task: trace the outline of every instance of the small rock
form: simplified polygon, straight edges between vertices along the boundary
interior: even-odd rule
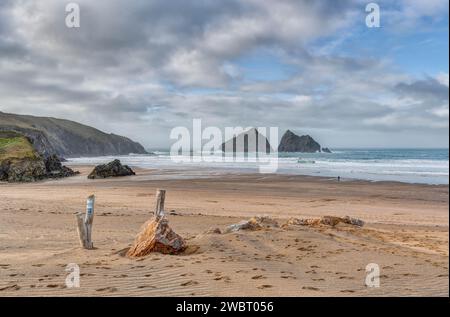
[[[325,225],[333,226],[333,227],[337,225],[338,223],[343,222],[342,219],[343,218],[332,216],[326,216],[322,217],[320,222]]]
[[[225,233],[236,232],[236,231],[245,230],[249,230],[253,231],[258,230],[265,228],[279,227],[278,223],[274,220],[268,217],[254,217],[248,220],[244,220],[236,224],[230,225],[230,226],[226,228]]]
[[[346,217],[342,218],[344,223],[353,225],[361,227],[363,227],[365,223],[364,221],[356,218],[348,217],[350,216],[344,216]]]

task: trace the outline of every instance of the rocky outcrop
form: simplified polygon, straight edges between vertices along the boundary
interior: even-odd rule
[[[230,152],[234,153],[238,152],[248,152],[269,153],[273,152],[269,142],[265,136],[258,132],[257,128],[253,128],[249,130],[242,133],[223,143],[221,146],[222,151],[227,153]]]
[[[91,127],[67,120],[53,118],[11,114],[4,113],[0,112],[0,131],[14,131],[26,136],[30,139],[34,147],[39,153],[45,157],[55,154],[61,157],[95,156],[118,155],[127,155],[131,153],[142,154],[148,154],[140,144],[125,137],[113,134],[108,134]]]
[[[130,167],[126,165],[122,165],[120,161],[116,159],[113,161],[106,164],[98,165],[94,169],[88,176],[89,179],[101,179],[111,177],[115,177],[128,176],[135,175],[135,173]]]
[[[177,254],[183,252],[186,248],[186,243],[184,239],[173,231],[168,224],[168,220],[164,218],[161,219],[155,218],[146,222],[143,226],[139,234],[130,248],[127,253],[127,257],[141,257],[149,254],[153,252],[157,252],[165,254]]]
[[[54,155],[44,157],[37,152],[33,147],[30,140],[26,137],[14,131],[0,131],[0,181],[17,182],[29,182],[36,181],[48,178],[57,178],[71,176],[77,174],[73,170],[62,165],[60,159]]]
[[[299,136],[295,134],[288,129],[283,136],[280,142],[278,149],[279,152],[296,152],[313,153],[321,151],[321,147],[319,143],[317,143],[310,135]]]
[[[322,148],[322,152],[325,153],[332,153],[332,152],[329,148],[325,147],[326,148]]]
[[[5,160],[1,162],[0,167],[0,181],[15,182],[31,182],[41,180],[47,178],[47,172],[44,161],[41,159],[23,158],[25,159],[11,160]]]
[[[79,174],[79,172],[78,171],[74,171],[70,168],[66,166],[62,166],[61,159],[59,158],[55,155],[52,155],[44,159],[45,166],[47,171],[47,177],[50,178],[60,178],[73,176]]]
[[[72,176],[80,173],[60,164],[62,163],[56,157],[53,157],[45,159],[39,158],[31,159],[33,158],[28,158],[9,160],[5,160],[0,163],[0,181],[15,182],[32,182],[52,178],[60,178]]]

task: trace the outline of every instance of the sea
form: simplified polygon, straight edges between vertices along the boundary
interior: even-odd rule
[[[449,184],[449,149],[359,149],[333,149],[333,153],[280,153],[270,156],[277,160],[276,174],[319,176],[331,178],[339,178],[343,181],[349,180],[392,181],[411,183],[434,184]],[[82,157],[68,159],[69,163],[75,165],[87,165],[102,164],[117,158],[124,164],[141,168],[168,170],[178,170],[171,175],[179,175],[179,177],[195,176],[216,176],[222,173],[259,173],[259,164],[253,160],[247,162],[242,159],[233,162],[222,160],[222,153],[216,153],[203,155],[197,151],[184,156],[171,156],[169,151],[159,150],[148,150],[153,154],[145,155],[133,154],[122,156]]]

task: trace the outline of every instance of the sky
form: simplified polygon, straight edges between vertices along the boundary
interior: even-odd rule
[[[449,81],[448,0],[418,0],[376,1],[380,9],[380,28],[367,28],[365,6],[371,1],[351,0],[321,1],[303,0],[247,1],[185,0],[85,0],[73,1],[80,6],[80,28],[66,27],[66,0],[1,0],[0,5],[0,111],[70,119],[110,132],[127,136],[142,143],[147,148],[169,148],[174,141],[169,138],[171,129],[182,126],[191,129],[193,118],[201,119],[203,127],[279,127],[280,135],[287,129],[312,136],[321,144],[332,148],[347,147],[448,147],[449,111]]]

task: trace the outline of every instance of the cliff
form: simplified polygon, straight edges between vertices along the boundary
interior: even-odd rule
[[[40,117],[25,115],[19,115],[0,112],[0,131],[15,131],[27,137],[31,142],[34,148],[41,154],[46,157],[55,154],[61,157],[96,156],[115,155],[126,155],[131,153],[142,154],[147,154],[142,145],[125,137],[113,134],[108,134],[89,126],[72,121],[47,117]]]

